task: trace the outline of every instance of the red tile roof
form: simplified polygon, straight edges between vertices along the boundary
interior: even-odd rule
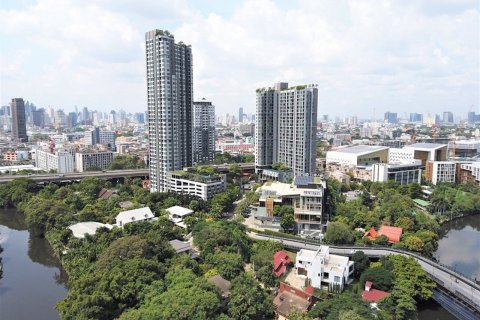
[[[367,231],[364,235],[364,237],[368,237],[369,239],[373,241],[377,236],[377,231],[373,228],[375,227],[371,227],[370,230]]]
[[[370,291],[363,291],[362,294],[362,298],[364,301],[371,302],[377,302],[386,297],[389,296],[389,293],[387,292],[375,289],[370,289]]]
[[[291,263],[290,256],[289,258],[288,253],[282,250],[277,252],[276,252],[273,259],[273,270],[276,276],[278,277],[283,274],[286,270],[287,265]]]
[[[381,226],[378,232],[379,235],[384,235],[388,237],[388,241],[391,243],[395,243],[400,242],[400,240],[403,230],[402,228],[389,226]]]

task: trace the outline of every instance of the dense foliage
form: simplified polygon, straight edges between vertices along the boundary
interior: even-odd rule
[[[145,167],[145,162],[141,159],[139,157],[127,155],[120,155],[116,157],[115,157],[112,162],[108,165],[108,169],[111,170],[132,169],[146,168]]]

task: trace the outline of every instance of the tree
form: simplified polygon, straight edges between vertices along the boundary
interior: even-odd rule
[[[370,281],[373,283],[373,287],[385,291],[389,291],[392,287],[394,280],[393,273],[381,266],[375,267],[367,269],[361,274],[360,281],[360,285],[364,285],[366,281]]]
[[[325,234],[324,241],[330,244],[352,244],[354,241],[354,237],[353,233],[350,228],[346,224],[339,222],[332,222],[328,224],[327,230]]]
[[[231,282],[230,299],[228,303],[228,313],[230,317],[236,320],[263,319],[270,319],[274,315],[272,300],[264,289],[261,288],[256,280],[251,275],[244,273],[242,273]]]
[[[358,315],[367,319],[375,318],[374,310],[370,308],[369,304],[361,299],[360,296],[349,292],[345,292],[339,295],[334,295],[332,298],[319,301],[308,313],[309,317],[319,318],[323,320],[338,320],[341,313],[351,311]]]
[[[409,196],[413,199],[422,198],[423,194],[423,191],[421,186],[419,183],[413,182],[415,183],[410,183],[408,186]]]
[[[406,232],[412,230],[415,224],[414,220],[412,218],[404,216],[397,219],[396,223],[395,221],[395,226],[403,229],[403,232]]]
[[[219,297],[213,285],[207,283],[205,279],[197,276],[189,269],[178,269],[167,274],[166,279],[167,288],[164,292],[162,287],[151,289],[146,298],[146,302],[136,311],[130,311],[133,313],[125,315],[126,319],[130,319],[138,314],[138,318],[132,319],[161,319],[184,320],[195,318],[201,320],[213,319],[219,310],[220,304]]]
[[[405,240],[405,246],[407,250],[418,252],[423,252],[424,247],[424,243],[420,237],[413,235],[409,235],[411,236],[407,236]]]
[[[218,251],[213,254],[208,255],[206,258],[206,262],[214,266],[221,276],[228,280],[231,280],[240,274],[243,270],[243,265],[242,256],[237,253],[231,253],[222,251]]]
[[[128,236],[116,240],[110,244],[110,246],[103,251],[100,255],[98,259],[97,265],[97,269],[102,270],[107,270],[122,260],[126,260],[136,258],[145,258],[148,249],[147,242],[139,236]]]
[[[380,235],[378,236],[374,239],[373,243],[377,245],[388,245],[388,237],[384,235]]]
[[[370,262],[368,256],[367,257],[363,251],[357,251],[353,254],[352,259],[352,261],[354,261],[355,270],[355,274],[358,276],[364,272],[368,267]]]

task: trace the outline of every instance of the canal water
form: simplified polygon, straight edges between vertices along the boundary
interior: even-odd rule
[[[447,222],[442,227],[442,231],[435,257],[439,262],[470,278],[480,280],[480,215],[474,215]],[[444,309],[438,305],[435,301],[431,300],[419,306],[419,320],[452,320],[456,319]]]
[[[57,302],[65,297],[67,293],[66,282],[66,277],[60,266],[59,261],[54,257],[50,246],[45,239],[31,236],[25,225],[23,217],[14,210],[6,210],[0,209],[0,243],[4,249],[2,254],[4,270],[3,277],[0,281],[0,320],[7,320],[46,320],[59,319],[58,313],[54,308]]]

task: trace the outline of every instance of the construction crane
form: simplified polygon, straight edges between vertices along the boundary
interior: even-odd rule
[[[435,143],[437,138],[438,138],[438,132],[436,124],[432,124],[432,128],[431,132],[433,141],[433,143]]]
[[[451,141],[451,157],[454,162],[456,159],[456,139],[457,133],[459,129],[460,128],[456,128],[455,131],[452,136]]]
[[[403,133],[410,134],[411,136],[411,144],[415,144],[416,142],[416,131],[414,125],[413,127],[404,129],[403,131],[402,129]]]

